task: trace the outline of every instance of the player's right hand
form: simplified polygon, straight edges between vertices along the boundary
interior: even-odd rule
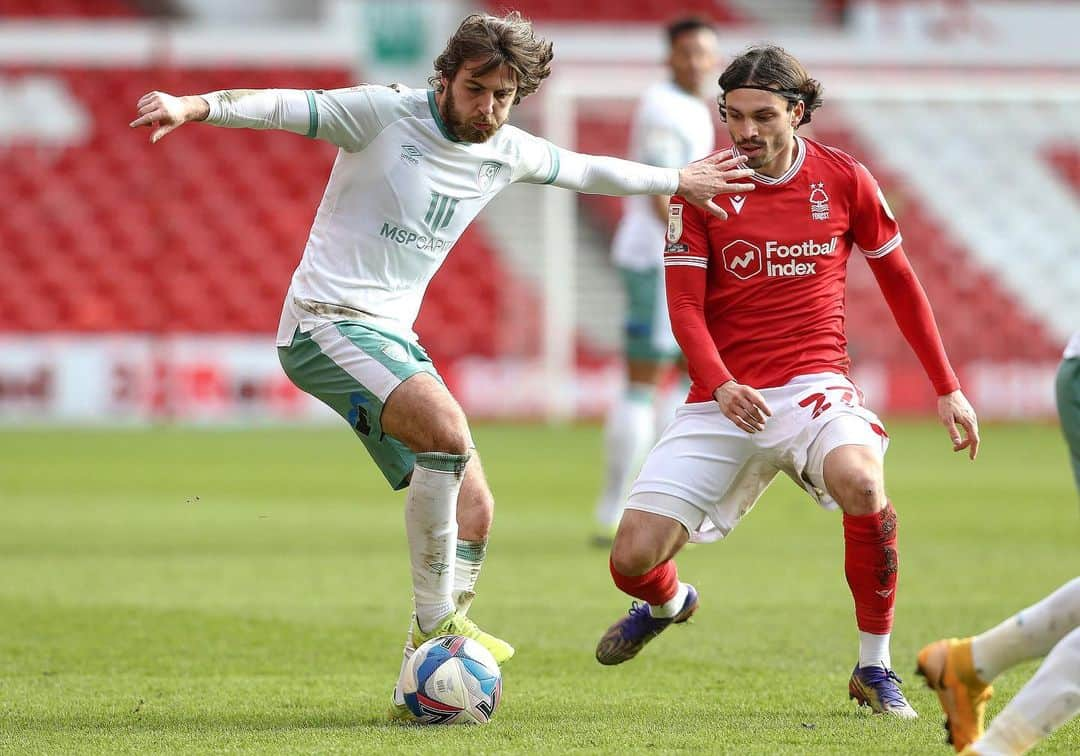
[[[766,418],[773,414],[762,396],[756,389],[731,380],[723,384],[715,390],[713,395],[723,414],[739,428],[750,433],[764,430]]]
[[[130,123],[130,127],[148,126],[154,129],[150,139],[151,143],[155,143],[163,137],[188,121],[205,119],[209,112],[209,105],[203,98],[196,96],[177,97],[161,92],[155,91],[143,95],[137,103],[139,117]]]
[[[683,197],[691,204],[701,208],[722,220],[726,220],[729,215],[712,200],[717,194],[735,194],[753,191],[756,186],[752,183],[729,183],[752,176],[755,170],[742,167],[748,157],[741,155],[736,158],[730,148],[707,158],[690,164],[679,171],[679,185],[677,193]]]

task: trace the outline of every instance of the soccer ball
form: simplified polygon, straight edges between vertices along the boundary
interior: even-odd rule
[[[501,695],[501,674],[497,663],[489,651],[476,641],[459,635],[447,635],[431,639],[416,649],[406,666],[403,684],[404,701],[418,721],[425,724],[480,724],[488,722],[498,705]]]

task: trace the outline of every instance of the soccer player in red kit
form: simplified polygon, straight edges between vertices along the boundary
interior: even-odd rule
[[[965,448],[974,460],[979,442],[976,417],[949,364],[927,298],[902,250],[900,230],[873,175],[852,156],[795,134],[821,103],[821,87],[792,55],[776,46],[757,46],[735,58],[720,77],[721,111],[737,154],[747,155],[755,192],[723,198],[728,220],[714,219],[676,196],[670,205],[665,256],[666,285],[672,328],[687,359],[693,385],[688,399],[648,457],[632,489],[611,551],[610,568],[616,586],[639,601],[602,636],[595,653],[601,664],[618,664],[635,656],[646,643],[670,625],[686,621],[699,605],[696,589],[679,581],[673,558],[688,540],[711,541],[729,533],[779,472],[784,472],[825,507],[842,509],[846,576],[853,597],[859,634],[859,658],[849,682],[849,695],[875,712],[915,719],[892,671],[889,646],[898,570],[897,515],[885,494],[882,461],[889,439],[879,418],[862,404],[861,392],[849,379],[844,328],[846,266],[855,246],[866,259],[901,330],[922,363],[938,395],[937,410],[957,452]]]

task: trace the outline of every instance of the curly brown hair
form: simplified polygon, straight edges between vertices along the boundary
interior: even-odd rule
[[[743,87],[751,87],[769,91],[787,100],[789,111],[798,102],[803,102],[806,107],[799,125],[811,122],[812,112],[822,105],[823,88],[819,81],[810,77],[800,62],[783,48],[773,45],[761,45],[748,48],[733,60],[720,76],[719,85],[723,93]],[[726,110],[724,94],[720,94],[718,101],[720,116],[726,122]]]
[[[428,81],[437,91],[442,92],[441,78],[451,81],[466,61],[481,61],[473,73],[481,76],[503,65],[509,66],[517,78],[517,90],[514,105],[537,90],[542,82],[551,72],[550,66],[553,56],[552,43],[535,37],[531,22],[516,11],[511,11],[501,18],[484,14],[473,14],[466,17],[448,41],[445,49],[434,61],[435,74]]]

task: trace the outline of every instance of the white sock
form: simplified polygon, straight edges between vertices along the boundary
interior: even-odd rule
[[[603,528],[614,528],[619,522],[629,487],[645,456],[655,440],[655,421],[653,403],[653,386],[646,384],[631,384],[610,409],[607,419],[605,435],[606,461],[606,480],[596,511],[596,520]]]
[[[685,404],[690,390],[690,381],[684,373],[662,393],[656,403],[655,419],[657,436],[674,420],[676,410]]]
[[[404,705],[404,699],[402,685],[404,678],[405,668],[409,660],[415,651],[415,646],[413,642],[413,622],[416,614],[410,616],[409,626],[406,633],[406,640],[403,649],[401,667],[400,665],[399,676],[393,692],[393,699],[395,704],[400,705]]]
[[[1076,627],[1053,647],[1036,673],[993,720],[983,736],[973,746],[975,751],[982,756],[995,756],[999,754],[1021,754],[1080,713],[1080,677],[1076,674],[1080,667],[1080,627]]]
[[[475,587],[486,553],[487,540],[473,541],[458,539],[456,546],[456,554],[454,574],[453,597],[456,610],[463,614],[467,613],[475,596]]]
[[[989,683],[999,674],[1021,662],[1043,656],[1068,632],[1080,625],[1080,578],[1075,578],[1039,602],[1025,609],[991,629],[975,637],[972,642],[972,651],[974,667],[980,678]]]
[[[687,584],[680,582],[676,593],[674,597],[663,604],[658,606],[650,605],[650,611],[653,617],[658,618],[667,618],[674,617],[682,608],[687,596],[688,590]]]
[[[879,665],[884,666],[887,670],[892,669],[890,647],[891,633],[880,635],[864,632],[859,630],[859,667],[865,667]]]
[[[456,541],[457,537],[456,504],[468,456],[434,452],[418,454],[405,503],[406,532],[409,546],[415,610],[421,630],[428,633],[441,620],[454,611],[453,592]]]

